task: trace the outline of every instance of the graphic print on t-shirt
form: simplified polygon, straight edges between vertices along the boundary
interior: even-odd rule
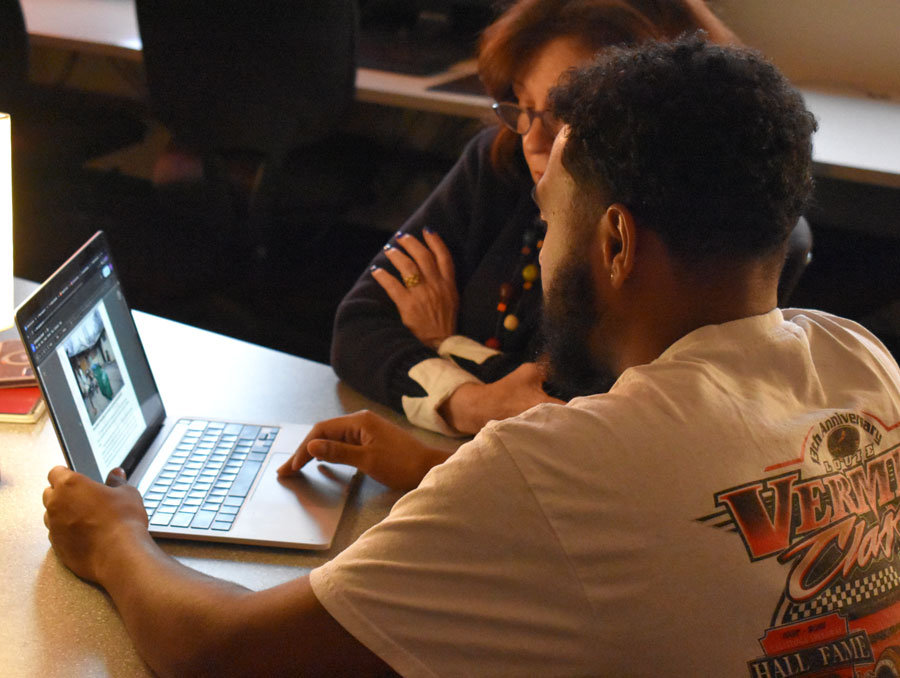
[[[836,411],[816,422],[807,432],[799,456],[766,469],[762,478],[715,493],[717,512],[699,519],[701,523],[738,532],[751,563],[774,558],[785,567],[785,586],[779,598],[773,601],[773,613],[768,628],[760,629],[761,655],[747,659],[751,678],[820,677],[898,678],[900,674],[900,422],[885,422],[871,412]]]

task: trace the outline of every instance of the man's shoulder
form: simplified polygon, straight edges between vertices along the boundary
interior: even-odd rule
[[[552,475],[566,475],[579,464],[576,460],[583,455],[590,457],[600,448],[631,437],[632,430],[640,418],[634,417],[634,401],[628,396],[599,394],[594,396],[580,397],[566,404],[545,403],[536,406],[519,415],[500,421],[491,421],[482,430],[476,440],[481,440],[483,448],[490,454],[501,454],[510,458],[521,471],[528,468]],[[532,472],[524,472],[525,476],[532,476]]]
[[[749,366],[760,366],[784,359],[790,360],[801,354],[812,354],[823,349],[853,353],[873,354],[880,357],[889,353],[883,344],[868,330],[857,322],[822,311],[796,308],[782,309],[776,308],[767,313],[698,328],[673,343],[651,366],[657,366],[682,363],[687,368],[699,368],[708,363],[716,363],[745,370]]]
[[[846,318],[822,311],[808,309],[792,308],[782,310],[785,322],[804,336],[810,347],[810,352],[814,355],[817,350],[823,349],[836,354],[842,354],[861,367],[867,365],[878,371],[885,370],[892,375],[893,379],[900,381],[900,372],[894,355],[876,335],[860,323]]]
[[[815,327],[830,334],[850,335],[856,337],[859,341],[867,343],[874,342],[881,348],[883,347],[879,339],[863,325],[853,320],[820,310],[800,308],[781,309],[785,321],[805,330]]]

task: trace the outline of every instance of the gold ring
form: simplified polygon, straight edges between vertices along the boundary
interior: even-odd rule
[[[403,277],[403,283],[406,288],[411,288],[416,286],[421,283],[421,277],[419,273],[416,273],[409,276]]]

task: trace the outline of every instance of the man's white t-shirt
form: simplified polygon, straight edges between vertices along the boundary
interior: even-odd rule
[[[317,598],[336,620],[401,674],[409,676],[776,676],[862,675],[900,656],[900,369],[880,343],[859,325],[820,312],[776,309],[768,314],[699,329],[680,339],[650,364],[626,370],[608,394],[576,399],[566,405],[541,405],[517,417],[491,424],[397,503],[390,516],[310,577]]]

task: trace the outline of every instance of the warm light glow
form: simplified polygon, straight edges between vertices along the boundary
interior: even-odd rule
[[[14,324],[13,239],[11,145],[11,120],[8,114],[0,113],[0,328],[5,328]]]

